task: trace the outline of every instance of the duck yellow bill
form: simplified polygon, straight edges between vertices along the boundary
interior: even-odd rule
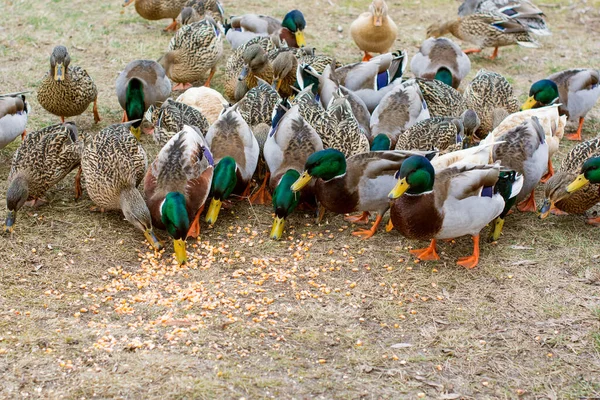
[[[590,181],[583,175],[585,174],[580,174],[576,179],[567,186],[566,190],[569,194],[570,193],[574,192],[582,188],[587,185]]]
[[[279,240],[282,236],[285,224],[285,219],[280,217],[276,216],[274,220],[271,232],[270,237],[275,240]]]
[[[160,250],[163,248],[162,244],[159,240],[154,233],[152,229],[146,229],[144,232],[147,241],[152,245],[155,250]]]
[[[395,199],[401,196],[409,189],[410,185],[407,183],[406,178],[402,178],[404,179],[399,180],[395,186],[389,194],[388,197],[392,199]]]
[[[308,184],[312,178],[313,177],[307,173],[309,172],[305,171],[303,173],[290,187],[292,191],[298,191],[300,190]]]
[[[280,87],[282,83],[282,80],[280,79],[273,79],[272,86],[276,91],[279,91]]]
[[[550,214],[550,210],[554,207],[554,202],[550,201],[549,199],[545,199],[540,209],[540,213],[539,217],[540,219],[544,219]]]
[[[16,215],[15,211],[8,211],[7,217],[6,217],[4,229],[5,233],[12,233],[13,231],[13,227],[15,220]]]
[[[383,17],[381,15],[377,15],[373,17],[373,22],[374,26],[382,26]]]
[[[532,95],[531,95],[521,107],[521,110],[526,110],[531,109],[535,106],[537,102]]]
[[[494,220],[493,226],[494,226],[491,238],[493,241],[497,241],[500,237],[502,232],[504,223],[504,219],[503,219],[499,217]]]
[[[218,217],[222,203],[221,201],[213,198],[211,201],[208,211],[206,215],[205,221],[211,225],[215,223]]]
[[[182,239],[178,239],[173,241],[175,254],[178,264],[180,265],[184,264],[187,260],[186,244],[185,240]]]
[[[63,63],[57,63],[55,66],[54,73],[54,77],[55,81],[63,81],[65,77],[65,72]]]
[[[297,31],[295,32],[295,36],[296,42],[298,47],[304,47],[306,44],[304,34],[302,31]]]
[[[131,126],[130,129],[130,131],[133,135],[139,141],[141,137],[141,126],[136,128],[136,127]]]

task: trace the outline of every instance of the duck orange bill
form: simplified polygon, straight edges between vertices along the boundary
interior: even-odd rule
[[[279,240],[282,236],[285,224],[285,219],[280,217],[276,216],[274,220],[271,232],[270,237],[275,240]]]
[[[391,199],[395,199],[401,196],[408,190],[410,186],[407,182],[406,178],[401,178],[403,179],[399,180],[388,196]]]
[[[213,197],[210,204],[209,209],[206,215],[205,221],[211,225],[215,223],[218,217],[222,203],[221,201],[214,198]]]
[[[529,96],[525,103],[521,106],[521,110],[526,110],[534,108],[537,102],[534,98],[533,96]]]
[[[309,172],[305,171],[304,171],[302,175],[293,183],[291,187],[290,187],[292,191],[298,191],[300,190],[308,184],[312,178],[313,177],[307,173]]]
[[[574,192],[582,188],[587,185],[590,181],[583,175],[585,174],[579,174],[576,179],[567,186],[566,190],[569,194],[570,193]]]
[[[124,0],[123,4],[121,5],[124,7],[126,7],[135,1],[136,0]]]
[[[373,22],[374,26],[382,26],[383,19],[382,15],[375,15],[373,18]]]
[[[178,239],[173,242],[175,254],[178,264],[180,265],[184,264],[187,260],[186,244],[185,240],[181,239]]]
[[[303,32],[298,30],[298,31],[295,32],[295,36],[296,42],[298,47],[304,47],[306,44],[304,34]]]
[[[147,241],[152,245],[155,250],[160,250],[163,248],[162,244],[159,240],[154,233],[152,229],[146,229],[144,232]]]
[[[54,79],[59,82],[64,80],[65,76],[65,72],[63,63],[57,63],[55,66],[54,75]]]
[[[540,209],[540,213],[539,217],[540,219],[544,219],[550,214],[550,210],[554,207],[554,202],[550,201],[549,199],[545,199]]]
[[[6,217],[4,229],[5,233],[12,233],[13,231],[13,227],[15,220],[16,215],[15,211],[8,211],[7,217]]]

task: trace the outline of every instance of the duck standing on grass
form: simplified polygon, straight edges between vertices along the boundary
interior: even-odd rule
[[[388,6],[384,0],[374,0],[369,7],[369,11],[361,14],[350,26],[350,32],[353,39],[356,44],[364,53],[363,61],[369,61],[372,57],[371,53],[384,53],[389,52],[396,39],[398,31],[397,26],[388,14]]]
[[[176,19],[181,11],[188,1],[189,0],[125,0],[122,6],[125,7],[129,6],[131,3],[135,3],[135,11],[143,18],[149,20],[157,20],[169,18],[174,21],[164,29],[164,31],[177,31],[177,23]]]

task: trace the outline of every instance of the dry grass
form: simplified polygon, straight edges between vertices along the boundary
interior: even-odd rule
[[[72,175],[47,194],[49,205],[20,213],[14,236],[0,238],[0,396],[6,398],[31,397],[54,398],[387,398],[576,398],[600,396],[600,272],[597,228],[585,225],[583,216],[552,217],[544,221],[517,212],[509,217],[500,243],[483,245],[480,266],[471,272],[453,265],[456,258],[471,251],[469,238],[440,246],[442,261],[415,263],[407,252],[409,246],[422,246],[390,232],[364,242],[349,235],[353,228],[334,215],[323,226],[314,226],[311,216],[298,213],[291,218],[287,239],[277,243],[266,239],[271,222],[270,209],[241,202],[222,215],[215,229],[204,228],[187,267],[177,268],[170,253],[152,254],[140,235],[117,213],[89,213],[90,199],[73,202]],[[73,62],[86,68],[99,86],[101,123],[94,127],[90,111],[74,119],[83,131],[96,131],[121,117],[114,90],[117,72],[135,57],[157,59],[165,49],[170,36],[159,31],[168,23],[143,21],[131,8],[121,15],[120,2],[3,0],[4,14],[12,16],[0,27],[1,91],[35,90],[46,69],[51,48],[60,43],[69,46]],[[503,48],[496,62],[474,55],[472,77],[480,67],[499,71],[510,79],[522,101],[531,82],[552,72],[575,66],[599,66],[600,1],[550,1],[543,5],[554,33],[540,50]],[[368,1],[306,2],[251,0],[234,4],[224,1],[228,14],[266,11],[280,16],[295,5],[306,14],[308,43],[347,62],[360,57],[346,33],[354,16],[366,9]],[[398,45],[413,54],[431,20],[455,13],[458,2],[396,1],[388,2],[400,29]],[[29,127],[32,131],[58,120],[41,109],[31,95],[34,111]],[[0,151],[0,176],[4,183],[17,142]],[[595,136],[600,128],[598,105],[585,123],[585,137]],[[146,136],[143,143],[153,155],[157,151]],[[557,160],[572,146],[565,142]],[[216,89],[223,85],[220,73],[215,80]]]

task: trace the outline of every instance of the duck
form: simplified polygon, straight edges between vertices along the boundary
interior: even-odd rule
[[[276,18],[264,15],[247,14],[230,18],[230,22],[232,29],[259,34],[274,35],[279,38],[282,42],[285,41],[289,47],[294,47],[298,48],[306,46],[306,42],[304,34],[304,30],[306,27],[306,21],[304,16],[301,11],[295,9],[288,12],[280,23]]]
[[[59,182],[69,173],[80,166],[83,143],[79,138],[77,126],[72,121],[61,124],[55,124],[34,132],[28,133],[13,155],[9,174],[6,201],[8,212],[4,228],[5,232],[12,234],[17,213],[28,200],[33,207],[41,205],[46,202],[42,197],[48,190]],[[75,179],[75,199],[79,198],[82,193],[80,180],[81,176],[81,169]]]
[[[280,103],[275,110],[271,129],[264,146],[264,157],[270,172],[269,186],[273,191],[272,203],[275,216],[270,236],[273,240],[279,240],[283,233],[286,219],[296,208],[301,200],[301,196],[297,196],[291,189],[291,185],[299,178],[304,169],[304,165],[310,155],[323,149],[323,144],[321,139],[314,128],[303,119],[299,111],[299,106],[295,105],[288,109]],[[304,190],[302,193],[305,199],[310,198],[312,192]]]
[[[298,60],[295,54],[291,51],[281,51],[275,58],[272,63],[273,74],[272,81],[272,85],[282,98],[287,98],[295,94],[293,88],[296,82]]]
[[[150,106],[160,102],[164,102],[170,95],[171,91],[171,83],[167,77],[163,68],[160,64],[152,60],[134,60],[126,65],[125,69],[120,73],[116,81],[116,90],[118,101],[124,111],[122,122],[137,120],[129,126],[131,126],[131,132],[139,141],[141,134],[141,124],[145,113]]]
[[[420,121],[430,118],[430,114],[420,89],[414,80],[409,80],[395,87],[382,98],[379,104],[372,113],[370,121],[371,135],[374,137],[382,133],[388,135],[391,141],[391,146],[395,146],[399,134]]]
[[[482,12],[487,13],[501,13],[509,17],[515,18],[528,27],[530,31],[534,34],[542,36],[546,36],[551,34],[549,29],[546,23],[544,14],[539,8],[529,1],[525,0],[466,0],[459,6],[458,15],[461,17]]]
[[[588,186],[593,186],[592,190],[596,190],[596,196],[598,196],[598,186],[600,183],[600,156],[597,155],[589,158],[583,163],[579,174],[566,188],[567,193],[572,194],[577,192]],[[588,218],[586,222],[591,225],[596,226],[600,226],[600,217],[595,217],[593,218]]]
[[[460,86],[461,81],[465,78],[470,71],[471,67],[471,63],[469,58],[456,43],[449,39],[444,37],[429,38],[422,43],[418,51],[411,60],[410,68],[415,77],[426,79],[436,79],[456,89]]]
[[[570,140],[582,141],[581,135],[584,121],[586,115],[594,106],[600,97],[600,71],[595,69],[587,68],[579,68],[560,71],[534,83],[529,90],[529,96],[526,102],[522,105],[521,109],[525,110],[553,104],[557,102],[560,103],[559,110],[562,115],[566,115],[569,121],[573,122],[578,121],[578,127],[576,133],[564,136]]]
[[[397,37],[398,29],[392,18],[388,14],[388,6],[384,0],[374,0],[369,7],[369,11],[361,14],[358,18],[353,21],[350,27],[350,32],[353,40],[357,46],[364,54],[363,61],[368,61],[372,57],[370,53],[387,53],[393,45]]]
[[[503,212],[506,200],[514,197],[519,193],[522,182],[514,171],[501,172],[499,164],[485,165],[476,165],[470,164],[446,168],[436,172],[430,161],[425,157],[417,155],[405,159],[396,175],[397,182],[389,194],[391,201],[391,220],[394,227],[404,236],[410,239],[431,240],[429,247],[409,251],[420,260],[439,260],[436,248],[436,241],[440,239],[451,239],[470,234],[473,241],[473,253],[469,256],[459,258],[457,264],[470,269],[477,266],[480,255],[479,242],[481,230]],[[499,186],[508,186],[510,190],[499,190]]]
[[[216,71],[216,66],[223,53],[223,27],[211,17],[207,17],[201,21],[182,26],[173,37],[169,44],[167,53],[160,58],[159,62],[165,70],[168,77],[178,84],[171,90],[185,90],[192,86],[191,82],[199,80],[209,71],[204,86],[209,87],[212,78]]]
[[[416,78],[415,81],[418,85],[431,117],[460,117],[468,108],[467,104],[463,96],[459,91],[448,85],[438,80]]]
[[[271,84],[273,80],[273,66],[269,58],[267,53],[260,44],[253,44],[245,49],[242,55],[243,61],[243,66],[238,79],[238,83],[234,95],[234,100],[238,101],[245,95],[246,91],[254,87],[258,84],[258,77]]]
[[[47,111],[61,118],[61,122],[65,123],[65,118],[80,115],[88,108],[89,104],[93,102],[93,112],[95,124],[100,121],[100,117],[98,113],[97,102],[98,93],[97,88],[93,80],[85,70],[78,66],[70,66],[71,59],[66,46],[59,45],[54,48],[50,58],[50,69],[41,82],[37,92],[37,99],[40,105]]]
[[[182,9],[189,0],[125,0],[122,6],[126,7],[135,2],[135,11],[143,18],[149,20],[157,20],[170,18],[174,21],[163,30],[166,31],[173,31],[177,30],[177,23],[176,19]]]
[[[332,147],[337,148],[347,156],[369,151],[369,142],[368,131],[362,128],[354,113],[348,96],[344,95],[340,89],[333,93],[333,97],[330,102],[326,111],[327,117],[333,121],[335,126],[334,136],[330,138],[328,147]]]
[[[259,78],[257,86],[249,90],[237,104],[238,110],[246,122],[250,127],[254,127],[262,123],[267,124],[271,126],[272,117],[276,106],[281,102],[282,98],[274,87],[267,82]]]
[[[461,149],[464,141],[468,141],[474,134],[480,124],[479,118],[475,112],[469,109],[464,112],[460,118],[448,117],[434,117],[422,120],[416,123],[403,132],[399,134],[395,147],[396,150],[427,150],[436,149],[442,154],[448,152]]]
[[[148,208],[152,217],[153,226],[160,229],[165,229],[173,239],[175,257],[179,266],[187,262],[186,241],[188,237],[196,238],[200,232],[199,220],[210,190],[214,169],[214,161],[210,150],[200,130],[194,126],[185,125],[183,129],[173,136],[160,151],[144,177],[144,192]]]
[[[548,181],[544,188],[545,199],[540,210],[540,218],[544,220],[550,213],[561,214],[582,214],[600,201],[600,184],[596,184],[596,161],[590,162],[583,168],[588,159],[600,156],[600,137],[589,140],[583,141],[575,145],[563,160],[559,169]],[[590,218],[586,221],[594,226],[600,223],[599,218]],[[586,183],[586,178],[590,183]],[[590,178],[594,179],[593,183]]]
[[[478,13],[441,23],[440,22],[430,25],[427,30],[427,37],[432,37],[436,38],[449,33],[462,40],[475,44],[477,47],[465,50],[465,54],[477,53],[488,47],[494,47],[494,51],[490,59],[493,60],[498,56],[498,49],[502,46],[517,44],[523,47],[532,48],[538,48],[540,45],[533,37],[529,28],[522,23],[517,19],[505,15],[501,13]]]
[[[86,190],[90,198],[101,211],[110,210],[121,210],[126,219],[135,227],[142,232],[156,251],[162,249],[162,245],[154,233],[151,216],[145,201],[137,187],[143,181],[148,165],[147,155],[140,143],[130,132],[132,122],[109,125],[84,143],[84,147],[81,157],[81,166],[86,185]]]
[[[393,187],[396,181],[394,177],[404,160],[416,153],[403,151],[386,151],[366,152],[346,158],[343,153],[338,150],[330,148],[313,153],[309,156],[304,166],[304,171],[291,187],[292,191],[297,192],[308,185],[315,178],[313,191],[319,204],[325,209],[340,214],[362,211],[362,216],[350,216],[345,218],[348,222],[367,223],[370,211],[377,211],[377,217],[370,229],[361,229],[351,234],[366,239],[372,237],[375,233],[389,207],[389,201],[386,196]]]
[[[397,50],[395,51],[382,54],[372,58],[366,62],[360,62],[347,64],[340,67],[333,66],[331,74],[331,79],[350,90],[357,92],[361,90],[374,90],[378,91],[386,87],[394,82],[399,81],[406,69],[408,58],[406,50]]]
[[[199,129],[202,133],[206,133],[209,127],[209,123],[202,113],[195,108],[184,103],[169,98],[158,107],[152,106],[146,111],[145,118],[153,127],[147,130],[147,134],[152,134],[155,142],[162,146],[166,144],[171,137],[182,130],[185,125],[193,126]]]
[[[232,193],[240,194],[244,197],[249,194],[251,180],[257,166],[260,151],[257,140],[247,124],[242,117],[236,105],[223,112],[217,121],[208,130],[206,139],[215,160],[215,169],[210,192],[211,202],[205,220],[211,225],[215,225],[223,201],[228,199]]]
[[[185,104],[194,108],[199,111],[202,116],[204,116],[209,125],[214,123],[217,120],[223,109],[229,106],[229,102],[216,90],[208,87],[203,86],[201,87],[193,87],[188,89],[183,93],[177,97],[176,102]]]
[[[208,13],[215,21],[217,21],[222,24],[225,22],[224,10],[219,0],[188,0],[184,7],[180,9],[180,12],[176,19],[177,25],[185,25],[202,20]]]
[[[15,93],[11,94],[0,95],[0,149],[5,147],[14,140],[20,134],[23,141],[26,134],[26,127],[31,108],[24,93]]]
[[[515,95],[512,87],[508,80],[498,73],[481,69],[469,84],[465,90],[464,95],[467,107],[475,111],[481,120],[480,128],[475,132],[477,137],[483,138],[494,129],[495,117],[499,112],[505,113],[509,115],[519,111],[519,102]]]

